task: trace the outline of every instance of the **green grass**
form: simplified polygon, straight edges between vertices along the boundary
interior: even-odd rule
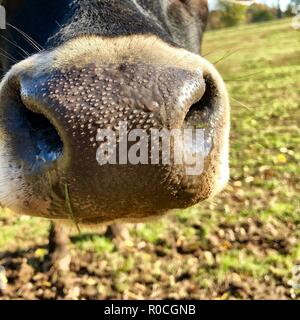
[[[103,253],[110,253],[114,251],[114,246],[110,239],[107,238],[103,236],[101,236],[94,234],[85,234],[87,235],[79,236],[74,236],[72,239],[78,249],[85,251],[93,251],[100,254]]]
[[[226,190],[211,203],[206,203],[165,218],[158,222],[139,226],[131,230],[134,243],[125,248],[118,248],[108,239],[103,236],[78,237],[74,238],[74,247],[81,251],[93,250],[107,259],[115,285],[114,290],[123,292],[132,286],[138,279],[127,275],[140,267],[149,284],[155,282],[158,287],[165,281],[169,289],[175,287],[174,273],[181,271],[191,274],[189,281],[205,290],[209,290],[232,274],[238,274],[242,279],[246,278],[251,284],[252,278],[262,283],[267,275],[277,283],[280,279],[280,285],[288,286],[293,265],[300,262],[300,165],[300,32],[292,29],[290,19],[274,22],[210,32],[206,32],[203,53],[212,63],[227,55],[216,65],[225,79],[231,97],[232,111],[231,154],[231,180]],[[48,224],[42,220],[33,218],[26,219],[9,217],[9,223],[4,223],[5,215],[0,213],[0,251],[18,247],[28,248],[32,242],[45,243]],[[153,253],[157,245],[163,252],[162,258]],[[174,244],[182,250],[174,254]],[[179,297],[189,296],[188,292],[182,292]]]
[[[232,181],[230,191],[241,191],[241,203],[235,203],[229,200],[229,209],[225,219],[233,223],[238,223],[250,217],[258,219],[265,225],[272,222],[280,232],[288,222],[294,227],[292,232],[285,231],[286,236],[295,237],[299,243],[300,202],[299,198],[300,186],[300,69],[300,33],[292,29],[290,20],[284,20],[270,23],[254,25],[208,33],[205,39],[204,52],[213,52],[206,57],[213,61],[217,61],[219,57],[227,53],[232,54],[219,62],[217,66],[226,81],[232,101],[231,168]],[[239,272],[249,272],[258,277],[269,272],[274,265],[274,260],[267,254],[257,262],[255,255],[250,252],[244,256],[242,263],[238,263],[238,252],[233,249],[228,251],[220,261],[220,269],[235,270],[238,265]],[[299,260],[299,248],[292,248],[293,253],[286,255],[275,254],[280,258],[279,268],[283,273],[288,274],[291,266]]]

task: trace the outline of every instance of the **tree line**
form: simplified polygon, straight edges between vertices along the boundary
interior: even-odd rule
[[[235,26],[243,24],[262,22],[294,16],[297,12],[297,6],[300,6],[300,0],[291,0],[286,10],[282,11],[280,7],[279,0],[277,6],[272,7],[264,4],[258,3],[254,3],[250,5],[245,5],[246,0],[241,4],[234,2],[226,0],[219,0],[216,8],[210,12],[209,29],[218,29],[222,28]]]

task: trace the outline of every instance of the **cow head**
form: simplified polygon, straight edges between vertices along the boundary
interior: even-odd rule
[[[96,223],[123,220],[137,221],[146,217],[162,215],[171,209],[189,207],[219,192],[228,180],[229,103],[225,86],[219,74],[211,64],[199,55],[202,35],[205,28],[208,13],[206,0],[56,0],[3,0],[7,15],[7,29],[0,34],[0,64],[4,76],[0,86],[0,200],[2,205],[20,213],[56,219],[74,218],[79,223]],[[174,139],[169,148],[170,162],[164,161],[163,147],[159,146],[159,161],[155,163],[148,161],[158,139],[150,140],[153,132],[176,131],[179,135],[185,130],[195,131],[201,129],[202,145],[197,144],[193,139],[175,144]],[[188,170],[190,164],[173,161],[180,153],[183,157],[201,153],[202,165],[201,170],[195,174]],[[147,152],[147,161],[130,161],[123,155],[136,152],[136,160],[148,142],[151,147]],[[137,129],[144,132],[137,140],[139,147],[127,137]],[[118,162],[112,163],[102,162],[104,156],[114,155]],[[115,133],[115,142],[101,135],[106,132]],[[120,129],[126,126],[125,145]]]

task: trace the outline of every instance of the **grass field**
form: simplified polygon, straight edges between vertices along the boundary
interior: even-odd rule
[[[293,267],[300,263],[300,64],[300,32],[292,29],[290,19],[268,23],[210,32],[205,35],[203,54],[212,62],[216,63],[228,86],[232,100],[231,165],[231,180],[226,190],[213,201],[165,218],[153,224],[130,226],[133,241],[117,242],[106,237],[89,234],[73,237],[71,246],[72,258],[71,272],[61,278],[51,279],[41,271],[46,252],[48,221],[0,214],[0,265],[5,266],[8,285],[2,297],[39,298],[163,298],[205,298],[228,299],[278,298],[286,299],[299,297],[293,287]]]

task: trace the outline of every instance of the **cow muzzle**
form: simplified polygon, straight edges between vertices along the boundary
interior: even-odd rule
[[[160,215],[171,209],[188,207],[218,192],[225,184],[228,178],[228,155],[229,109],[228,99],[224,83],[215,68],[202,58],[181,49],[174,48],[156,39],[156,45],[148,38],[118,39],[84,38],[74,40],[55,50],[36,55],[14,66],[2,82],[0,89],[0,127],[2,137],[0,155],[5,165],[2,171],[2,180],[9,179],[7,191],[0,187],[0,198],[3,205],[21,213],[57,219],[74,219],[79,223],[94,223],[127,220],[137,221],[149,216]]]

